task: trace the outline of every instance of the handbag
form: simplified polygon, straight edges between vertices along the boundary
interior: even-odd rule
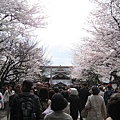
[[[84,109],[81,111],[81,114],[82,118],[87,118],[88,112],[88,110]]]

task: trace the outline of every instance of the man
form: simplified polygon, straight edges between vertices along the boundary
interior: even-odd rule
[[[83,120],[81,114],[81,112],[84,108],[87,101],[88,97],[90,94],[88,87],[89,86],[85,83],[84,83],[82,88],[79,90],[79,94],[80,104],[80,120]]]
[[[44,117],[44,120],[73,120],[71,116],[63,111],[67,106],[68,104],[67,98],[66,100],[62,95],[63,94],[57,93],[56,93],[52,96],[51,101],[51,109],[54,111],[49,113]]]
[[[109,116],[113,119],[111,119],[110,118],[106,120],[120,120],[120,93],[115,93],[110,96],[110,101],[109,99],[107,106]]]
[[[22,93],[20,94],[16,94],[14,98],[13,97],[13,102],[11,104],[10,112],[13,117],[14,120],[25,120],[23,119],[30,120],[40,120],[41,111],[40,107],[41,109],[40,100],[39,102],[39,97],[31,93],[31,89],[33,85],[33,83],[31,81],[27,80],[25,80],[22,85]],[[25,106],[28,105],[27,108],[29,105],[30,109],[30,110],[27,110],[25,108],[23,109],[20,109]],[[27,116],[29,112],[31,112],[31,114],[28,115],[32,118],[29,118]],[[24,112],[24,109],[25,109],[28,112]],[[31,103],[33,107],[31,110],[31,108]],[[27,103],[24,103],[25,102]]]
[[[16,94],[20,94],[22,92],[21,88],[22,90],[21,85],[22,84],[16,84],[15,87],[15,94],[11,95],[9,98],[9,106],[11,109],[11,103],[13,102],[13,98],[14,98]],[[14,120],[13,115],[12,117],[10,113],[10,120]]]
[[[104,94],[104,99],[106,107],[108,102],[110,98],[110,97],[114,92],[114,91],[111,84],[108,84],[106,89],[107,89]]]
[[[41,82],[37,82],[36,85],[36,89],[34,93],[35,93],[35,96],[36,94],[39,98],[39,94],[40,90],[43,86]]]

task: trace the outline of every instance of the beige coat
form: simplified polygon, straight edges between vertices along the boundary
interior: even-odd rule
[[[86,120],[105,120],[105,119],[107,116],[106,108],[103,97],[99,95],[91,95],[90,97],[89,95],[87,102],[85,106],[86,109],[88,109],[88,115]]]

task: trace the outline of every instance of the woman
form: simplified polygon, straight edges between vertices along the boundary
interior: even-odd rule
[[[10,111],[9,106],[9,97],[14,94],[16,93],[14,92],[16,91],[12,90],[12,85],[10,84],[9,83],[8,88],[5,92],[4,94],[4,98],[2,99],[4,99],[5,107],[7,111],[7,120],[9,120],[9,115]]]
[[[86,105],[85,104],[85,109],[89,111],[88,112],[87,119],[85,120],[105,120],[107,116],[106,108],[103,97],[99,95],[100,90],[95,86],[96,87],[92,87],[92,95],[88,97]]]

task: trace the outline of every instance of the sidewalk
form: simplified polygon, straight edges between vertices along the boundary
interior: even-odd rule
[[[0,110],[0,120],[7,120],[6,114],[7,116],[6,110]]]
[[[7,120],[7,117],[5,117],[0,120]]]

